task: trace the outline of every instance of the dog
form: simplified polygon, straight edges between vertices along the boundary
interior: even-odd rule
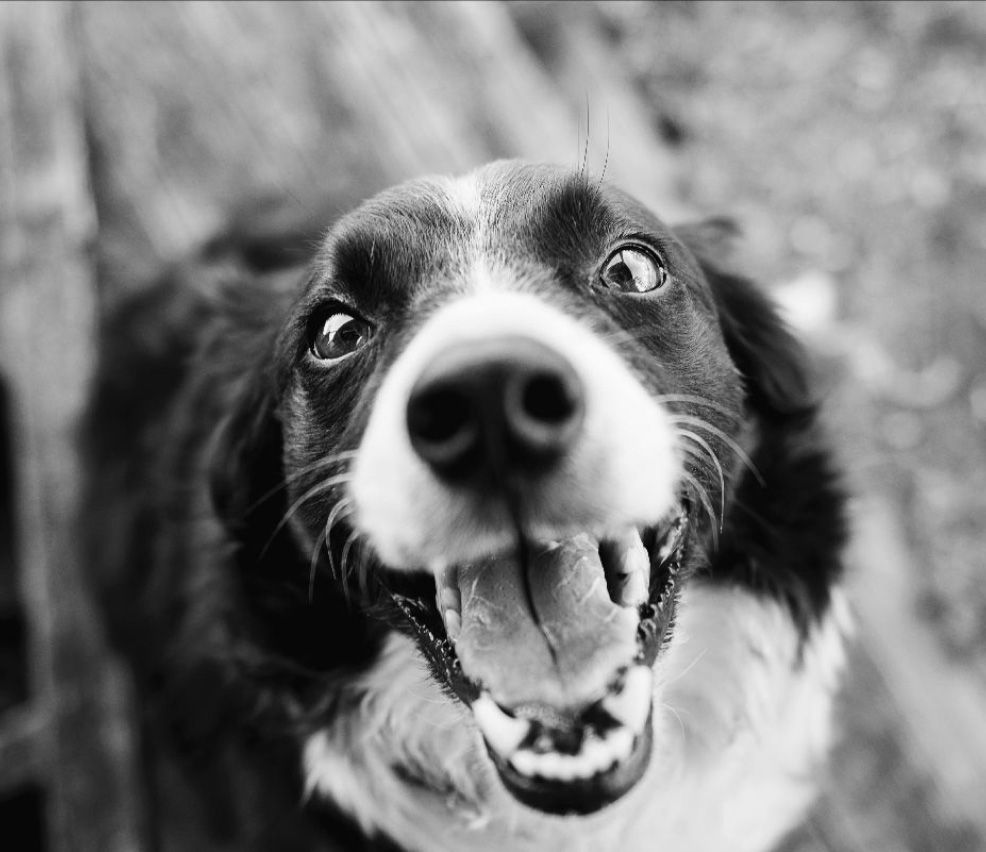
[[[726,225],[714,222],[672,230],[626,192],[562,167],[501,160],[461,177],[419,179],[382,192],[330,226],[245,220],[109,314],[87,432],[90,484],[85,513],[89,555],[113,639],[134,669],[146,754],[150,831],[175,849],[631,850],[764,852],[805,816],[823,772],[844,656],[845,606],[839,591],[847,523],[841,478],[820,425],[802,351],[765,296],[722,259]]]

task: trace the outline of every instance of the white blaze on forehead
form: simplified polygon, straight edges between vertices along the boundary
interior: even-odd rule
[[[432,359],[451,346],[507,337],[527,337],[553,349],[568,361],[584,386],[585,416],[582,435],[554,480],[543,481],[542,505],[533,507],[535,533],[549,539],[583,531],[597,536],[633,525],[654,524],[673,507],[680,466],[673,427],[666,413],[650,397],[616,351],[585,326],[534,295],[506,289],[516,283],[510,272],[477,261],[464,285],[473,291],[440,309],[417,334],[391,368],[378,393],[354,467],[351,493],[355,501],[357,525],[369,538],[383,560],[394,567],[417,568],[436,559],[458,562],[484,556],[509,544],[509,530],[495,518],[481,515],[468,496],[450,494],[413,451],[406,427],[406,403],[419,376]]]
[[[441,187],[446,194],[454,209],[467,218],[478,220],[482,217],[483,209],[483,201],[481,193],[481,184],[477,173],[474,172],[463,176],[443,179]]]
[[[469,292],[475,293],[508,288],[505,271],[494,274],[492,260],[487,253],[489,208],[482,195],[482,184],[477,171],[463,176],[446,179],[442,187],[448,198],[452,211],[472,224],[472,235],[468,245],[459,248],[464,250],[466,269],[462,282]]]

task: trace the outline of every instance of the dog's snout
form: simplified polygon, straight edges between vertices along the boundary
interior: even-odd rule
[[[571,364],[557,351],[528,338],[508,337],[471,344],[458,344],[439,353],[425,366],[411,392],[407,409],[407,427],[413,448],[438,476],[448,481],[466,481],[492,475],[542,472],[564,456],[579,432],[584,412],[583,386]]]

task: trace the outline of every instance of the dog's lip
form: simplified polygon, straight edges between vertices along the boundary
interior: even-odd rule
[[[639,780],[648,765],[651,746],[651,669],[675,615],[680,570],[688,537],[690,505],[685,499],[661,522],[640,532],[650,560],[649,596],[638,608],[637,653],[632,661],[615,673],[605,695],[576,715],[536,706],[503,708],[484,685],[464,671],[442,617],[431,600],[392,593],[395,601],[419,636],[423,649],[451,689],[470,707],[492,761],[506,789],[521,802],[543,811],[554,813],[590,813],[620,798]],[[629,694],[623,689],[627,682],[635,684]],[[443,600],[440,591],[436,601],[441,608]]]

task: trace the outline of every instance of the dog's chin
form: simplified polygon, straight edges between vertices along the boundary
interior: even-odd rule
[[[591,814],[622,798],[644,775],[650,760],[652,745],[652,732],[649,713],[642,731],[634,737],[625,726],[617,726],[602,738],[588,735],[583,741],[582,754],[570,756],[548,750],[530,759],[530,763],[542,766],[541,774],[528,765],[523,772],[514,761],[506,760],[487,744],[488,752],[504,786],[518,801],[535,810],[558,815]],[[628,742],[626,750],[613,748],[608,744],[615,740]]]
[[[527,660],[526,641],[510,635],[527,629],[514,614],[519,608],[509,589],[497,600],[503,580],[484,580],[481,572],[502,567],[505,555],[490,556],[485,567],[458,566],[467,579],[463,580],[461,612],[448,615],[442,579],[408,582],[408,573],[395,577],[390,593],[417,636],[419,645],[447,686],[470,708],[490,759],[505,789],[523,805],[550,814],[589,814],[615,802],[631,790],[648,769],[652,748],[653,663],[668,638],[673,624],[682,565],[690,542],[688,504],[682,502],[657,525],[636,532],[639,554],[636,567],[647,569],[628,581],[625,533],[620,548],[581,535],[572,540],[541,545],[555,572],[572,571],[574,589],[570,598],[561,598],[571,612],[551,613],[552,617],[577,623],[575,645],[586,648],[584,661],[577,656],[543,663]],[[603,582],[608,602],[589,600]],[[483,607],[472,612],[466,583]],[[521,573],[544,567],[535,562]],[[496,612],[506,612],[500,624]]]

